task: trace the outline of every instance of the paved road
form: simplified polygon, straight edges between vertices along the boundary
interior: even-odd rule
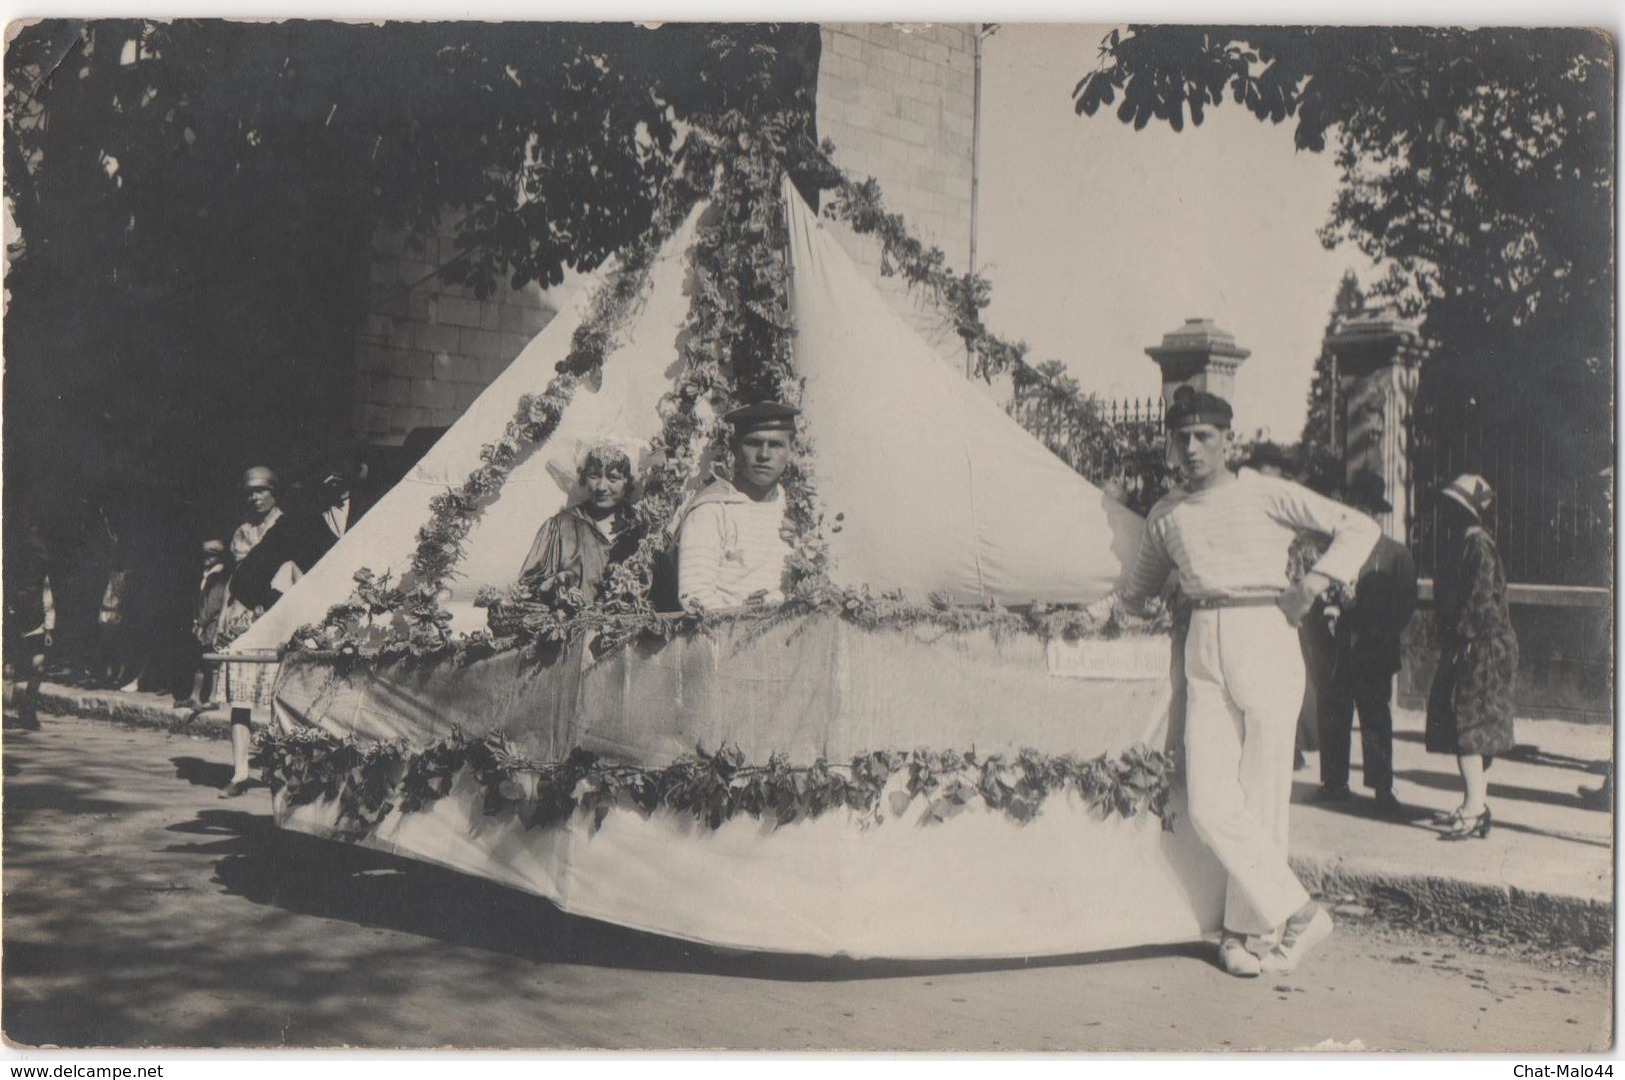
[[[80,1046],[275,1046],[1053,1050],[1293,1049],[1320,1046],[1449,1051],[1603,1050],[1611,1037],[1611,986],[1600,972],[1471,950],[1458,940],[1404,936],[1346,920],[1341,933],[1292,977],[1233,981],[1208,963],[1206,949],[1164,949],[1021,967],[843,964],[727,956],[560,915],[537,899],[431,868],[401,865],[274,831],[264,788],[231,802],[214,795],[228,770],[225,744],[75,719],[46,717],[43,732],[4,732],[3,1028],[14,1043]]]

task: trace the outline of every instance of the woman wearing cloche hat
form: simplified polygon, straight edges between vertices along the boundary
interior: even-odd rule
[[[1435,621],[1441,656],[1427,704],[1426,745],[1428,751],[1456,756],[1465,794],[1461,807],[1437,820],[1447,828],[1442,838],[1452,841],[1487,837],[1491,827],[1485,771],[1495,756],[1513,748],[1513,688],[1518,652],[1508,607],[1506,577],[1498,552],[1487,526],[1495,493],[1481,476],[1464,473],[1439,490],[1441,527],[1436,574]]]
[[[222,799],[241,796],[251,785],[249,766],[252,736],[251,722],[254,710],[269,710],[271,685],[275,672],[270,664],[230,662],[221,665],[221,689],[230,709],[233,768],[232,779],[221,792]],[[233,562],[238,568],[284,514],[277,504],[279,481],[275,471],[262,465],[246,469],[241,483],[249,514],[234,533],[229,547]],[[228,583],[228,593],[213,644],[221,652],[251,625],[264,609],[257,599],[245,598],[244,574],[235,571]]]

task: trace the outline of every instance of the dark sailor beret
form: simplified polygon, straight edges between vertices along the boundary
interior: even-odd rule
[[[781,429],[794,430],[795,420],[801,410],[775,401],[764,401],[741,407],[726,413],[723,419],[735,428],[736,434],[743,434],[749,431],[765,429]]]
[[[1167,409],[1165,420],[1166,426],[1169,431],[1196,424],[1209,424],[1223,428],[1230,428],[1234,413],[1230,404],[1218,396],[1182,385],[1177,391]]]

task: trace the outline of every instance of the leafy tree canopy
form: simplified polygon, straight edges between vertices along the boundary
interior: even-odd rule
[[[1308,398],[1306,420],[1300,437],[1306,481],[1317,490],[1330,490],[1341,483],[1344,463],[1342,440],[1347,437],[1338,414],[1342,404],[1336,380],[1336,363],[1329,350],[1323,349],[1316,359]],[[1365,308],[1365,297],[1354,274],[1346,271],[1339,284],[1325,334],[1329,337],[1341,320],[1360,313]]]
[[[778,113],[810,132],[819,33],[814,25],[453,24],[354,25],[306,22],[54,20],[25,26],[6,51],[6,194],[22,239],[13,246],[7,324],[6,471],[43,491],[130,486],[220,489],[251,459],[277,462],[338,440],[349,430],[352,334],[365,306],[372,235],[380,225],[423,235],[443,213],[458,220],[459,256],[441,273],[484,294],[504,284],[558,283],[567,268],[591,268],[644,230],[664,184],[683,170],[693,128]]]
[[[1155,120],[1178,130],[1226,101],[1277,125],[1293,118],[1296,146],[1313,152],[1334,145],[1342,185],[1320,237],[1329,248],[1349,242],[1387,267],[1387,276],[1368,284],[1368,297],[1420,317],[1431,347],[1423,366],[1413,429],[1412,465],[1428,483],[1465,467],[1496,476],[1522,524],[1499,527],[1510,571],[1523,579],[1599,584],[1608,580],[1606,534],[1612,514],[1607,466],[1613,459],[1615,55],[1608,35],[1593,30],[1136,26],[1104,38],[1098,66],[1074,88],[1075,109],[1088,116],[1114,104],[1119,120],[1143,128]],[[1312,456],[1327,416],[1313,412],[1305,435]],[[1318,380],[1315,393],[1329,400],[1330,383]]]
[[[1316,152],[1334,142],[1343,185],[1321,239],[1329,246],[1348,240],[1392,269],[1372,290],[1413,315],[1425,313],[1429,335],[1440,341],[1437,365],[1466,365],[1500,379],[1532,371],[1541,379],[1610,375],[1613,282],[1614,51],[1606,34],[1587,30],[1135,26],[1104,38],[1098,67],[1076,84],[1075,108],[1085,116],[1115,104],[1117,118],[1140,129],[1157,120],[1181,131],[1186,120],[1201,125],[1207,109],[1229,101],[1274,124],[1295,119],[1295,145]]]

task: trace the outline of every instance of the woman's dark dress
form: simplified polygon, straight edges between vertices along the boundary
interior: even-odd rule
[[[520,574],[521,582],[545,590],[550,596],[556,589],[545,584],[566,571],[571,575],[584,603],[590,605],[597,599],[597,592],[608,566],[625,560],[635,551],[642,536],[642,529],[634,522],[628,522],[609,539],[602,526],[576,507],[570,507],[558,513],[544,523],[538,531]]]
[[[1438,568],[1435,612],[1440,658],[1428,701],[1425,748],[1436,753],[1496,755],[1513,748],[1513,689],[1518,660],[1517,644],[1509,614],[1505,574],[1493,541],[1482,527],[1474,526],[1463,536],[1453,558]]]

